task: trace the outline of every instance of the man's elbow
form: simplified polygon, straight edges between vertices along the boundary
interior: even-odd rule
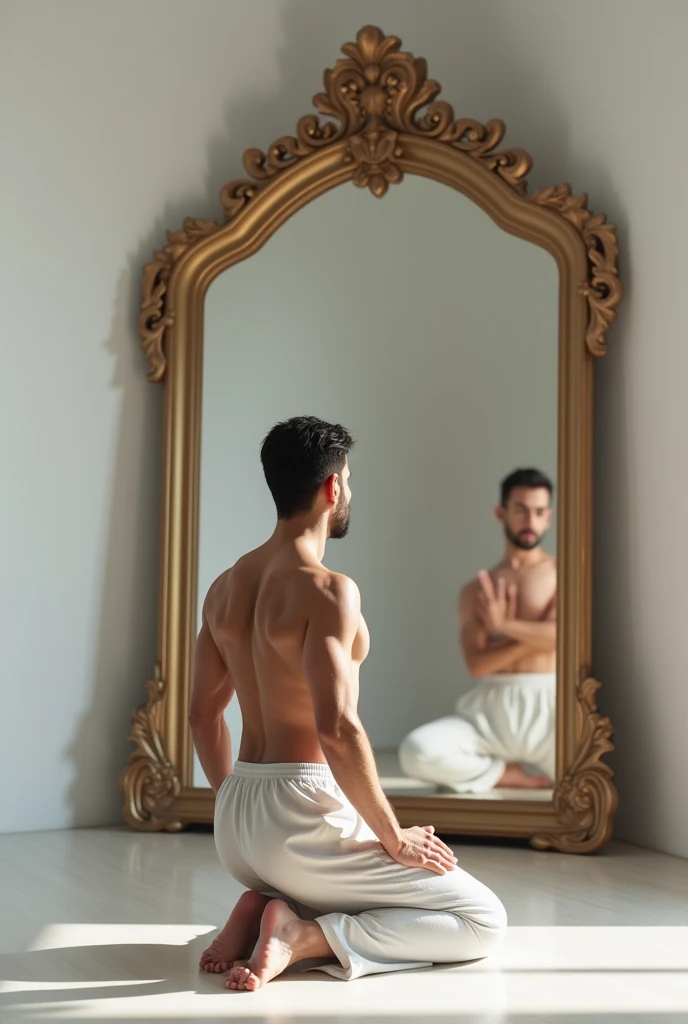
[[[329,750],[336,751],[348,747],[355,736],[362,730],[362,726],[356,713],[348,711],[332,715],[325,716],[316,722],[317,731],[320,744],[324,752]]]
[[[192,705],[188,715],[188,721],[191,732],[196,733],[204,731],[210,728],[215,728],[218,722],[223,716],[223,712],[211,707],[200,707]]]
[[[557,646],[557,642],[556,631],[554,630],[544,638],[543,648],[549,653],[556,652]]]
[[[466,667],[471,678],[476,679],[481,679],[489,674],[484,664],[483,664],[482,659],[468,655],[465,658]]]
[[[485,668],[481,667],[477,667],[472,670],[469,670],[469,673],[472,679],[477,680],[481,680],[489,676],[490,674]]]

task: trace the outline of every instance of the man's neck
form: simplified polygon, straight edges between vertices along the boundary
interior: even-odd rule
[[[284,520],[278,520],[271,540],[279,546],[290,545],[301,553],[303,557],[321,562],[324,557],[328,532],[328,517],[324,516],[317,519],[299,516]]]
[[[505,554],[503,562],[503,566],[508,566],[514,569],[530,567],[542,562],[547,556],[540,546],[529,550],[523,550],[507,541]]]

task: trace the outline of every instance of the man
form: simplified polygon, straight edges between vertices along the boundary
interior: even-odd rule
[[[544,474],[534,469],[517,470],[501,484],[501,501],[495,513],[507,539],[504,559],[490,572],[483,571],[463,589],[458,600],[462,651],[470,675],[481,682],[458,700],[455,714],[415,729],[401,744],[400,758],[403,769],[409,775],[449,786],[453,791],[478,793],[501,787],[528,789],[552,787],[555,772],[556,560],[542,550],[541,543],[551,523],[553,485]]]
[[[196,650],[190,720],[196,749],[207,777],[216,792],[215,841],[222,864],[246,889],[225,926],[201,959],[202,970],[229,971],[228,989],[256,990],[295,961],[314,957],[324,962],[318,968],[345,980],[373,973],[483,957],[497,945],[507,924],[503,906],[487,888],[457,867],[455,856],[429,826],[401,829],[380,786],[371,747],[357,714],[360,665],[368,653],[369,641],[356,584],[322,565],[327,538],[344,538],[349,524],[351,438],[344,428],[306,416],[276,425],[262,444],[261,461],[279,519],[273,537],[222,574],[207,592]],[[238,759],[234,766],[223,712],[236,692],[244,722]]]

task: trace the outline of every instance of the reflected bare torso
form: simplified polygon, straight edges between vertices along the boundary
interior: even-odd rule
[[[557,582],[556,559],[551,556],[545,556],[541,562],[531,566],[527,565],[514,567],[506,562],[490,570],[490,575],[496,587],[499,577],[505,578],[507,586],[516,585],[518,594],[518,600],[516,612],[518,619],[528,621],[539,621],[556,616],[556,600]],[[533,649],[526,655],[516,660],[498,674],[527,673],[547,674],[556,672],[556,651],[540,651]],[[468,585],[468,590],[475,605],[480,583],[476,580]]]

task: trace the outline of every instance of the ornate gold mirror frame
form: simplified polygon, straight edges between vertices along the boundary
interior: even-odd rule
[[[587,209],[587,195],[574,196],[568,184],[528,193],[526,179],[532,160],[521,150],[497,150],[506,129],[500,121],[456,120],[451,105],[437,99],[441,87],[427,77],[426,61],[400,51],[401,40],[366,26],[324,78],[325,91],[314,98],[316,109],[330,121],[311,114],[299,120],[296,135],[277,140],[266,153],[248,149],[243,160],[249,179],[231,182],[221,192],[224,222],[188,219],[144,270],[139,328],[152,382],[164,382],[164,461],[158,654],[153,679],[148,682],[148,703],[134,712],[130,740],[137,745],[122,775],[125,820],[136,830],[178,830],[190,823],[212,822],[214,793],[193,786],[193,751],[187,722],[192,655],[197,623],[198,522],[204,301],[207,288],[218,274],[256,252],[285,221],[313,199],[349,181],[381,197],[408,174],[422,175],[463,193],[485,210],[500,227],[549,251],[560,272],[559,346],[558,553],[561,581],[558,597],[557,781],[553,803],[400,796],[392,800],[403,825],[431,822],[443,833],[528,837],[535,848],[593,852],[609,839],[617,803],[611,768],[601,759],[611,750],[612,723],[596,711],[597,683],[591,674],[592,402],[594,361],[606,352],[605,336],[621,297],[615,228]]]

